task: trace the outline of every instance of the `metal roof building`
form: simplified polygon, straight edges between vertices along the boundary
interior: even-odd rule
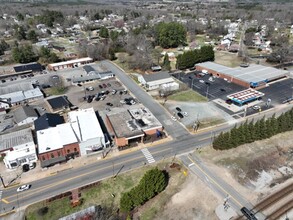
[[[247,67],[240,67],[232,68],[228,67],[212,62],[203,62],[205,63],[200,63],[195,66],[197,70],[203,71],[207,71],[209,73],[214,75],[214,76],[226,79],[231,82],[247,87],[255,87],[253,88],[264,86],[268,83],[279,79],[284,78],[287,76],[289,72],[284,70],[278,69],[271,67],[260,65],[252,64]]]

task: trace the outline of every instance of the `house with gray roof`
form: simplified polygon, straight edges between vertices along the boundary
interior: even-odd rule
[[[19,126],[32,123],[37,119],[38,119],[38,115],[34,108],[30,106],[21,106],[13,111],[14,119],[15,123]]]
[[[138,75],[138,81],[145,87],[147,91],[154,90],[164,90],[173,91],[179,89],[179,84],[172,78],[168,72],[158,72],[160,73],[148,74]]]

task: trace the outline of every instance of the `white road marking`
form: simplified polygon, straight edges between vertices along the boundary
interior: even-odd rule
[[[154,163],[155,161],[155,160],[147,148],[145,148],[141,150],[144,155],[149,163]]]

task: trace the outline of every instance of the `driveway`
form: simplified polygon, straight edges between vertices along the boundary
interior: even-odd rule
[[[140,87],[127,75],[120,69],[109,61],[103,61],[102,64],[105,67],[109,70],[113,72],[116,76],[130,91],[140,102],[152,112],[161,123],[164,127],[168,134],[174,138],[179,139],[184,138],[184,136],[186,136],[190,135],[186,129],[179,123],[172,120],[170,114],[159,104],[149,95]]]

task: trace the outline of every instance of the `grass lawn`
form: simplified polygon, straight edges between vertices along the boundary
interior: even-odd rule
[[[144,174],[149,169],[153,168],[153,166],[146,166],[139,169],[129,172],[118,175],[115,180],[112,178],[101,181],[100,185],[92,187],[93,188],[86,189],[81,192],[81,197],[83,200],[82,205],[74,208],[70,206],[69,198],[65,198],[53,201],[47,204],[44,202],[39,202],[29,206],[26,210],[26,220],[36,220],[40,219],[45,220],[54,220],[59,218],[81,210],[94,205],[101,205],[102,207],[106,207],[113,211],[113,213],[117,211],[119,207],[120,198],[122,193],[128,191],[136,185],[137,185]],[[169,171],[170,178],[174,179],[172,183],[167,188],[164,192],[160,194],[153,199],[157,205],[164,205],[169,199],[185,180],[184,175],[180,172],[173,170]],[[153,216],[160,208],[153,204],[149,207],[143,208],[142,214],[146,216]],[[40,216],[37,211],[44,206],[48,206],[48,212],[44,216]],[[163,169],[167,164],[170,164],[171,159],[158,164],[157,165],[159,169]],[[114,198],[111,196],[112,192],[115,196]],[[150,218],[142,218],[145,219],[152,219]],[[155,209],[157,211],[151,211]],[[174,182],[176,183],[174,186]]]
[[[242,58],[239,58],[237,55],[237,54],[227,52],[219,51],[215,51],[215,61],[216,63],[230,67],[235,67],[239,66],[242,62]]]
[[[54,87],[46,89],[46,94],[55,95],[61,95],[66,93],[68,89],[67,87]]]
[[[194,91],[190,89],[183,91],[173,94],[169,96],[168,97],[169,100],[179,101],[192,102],[205,102],[208,100],[205,97]]]

